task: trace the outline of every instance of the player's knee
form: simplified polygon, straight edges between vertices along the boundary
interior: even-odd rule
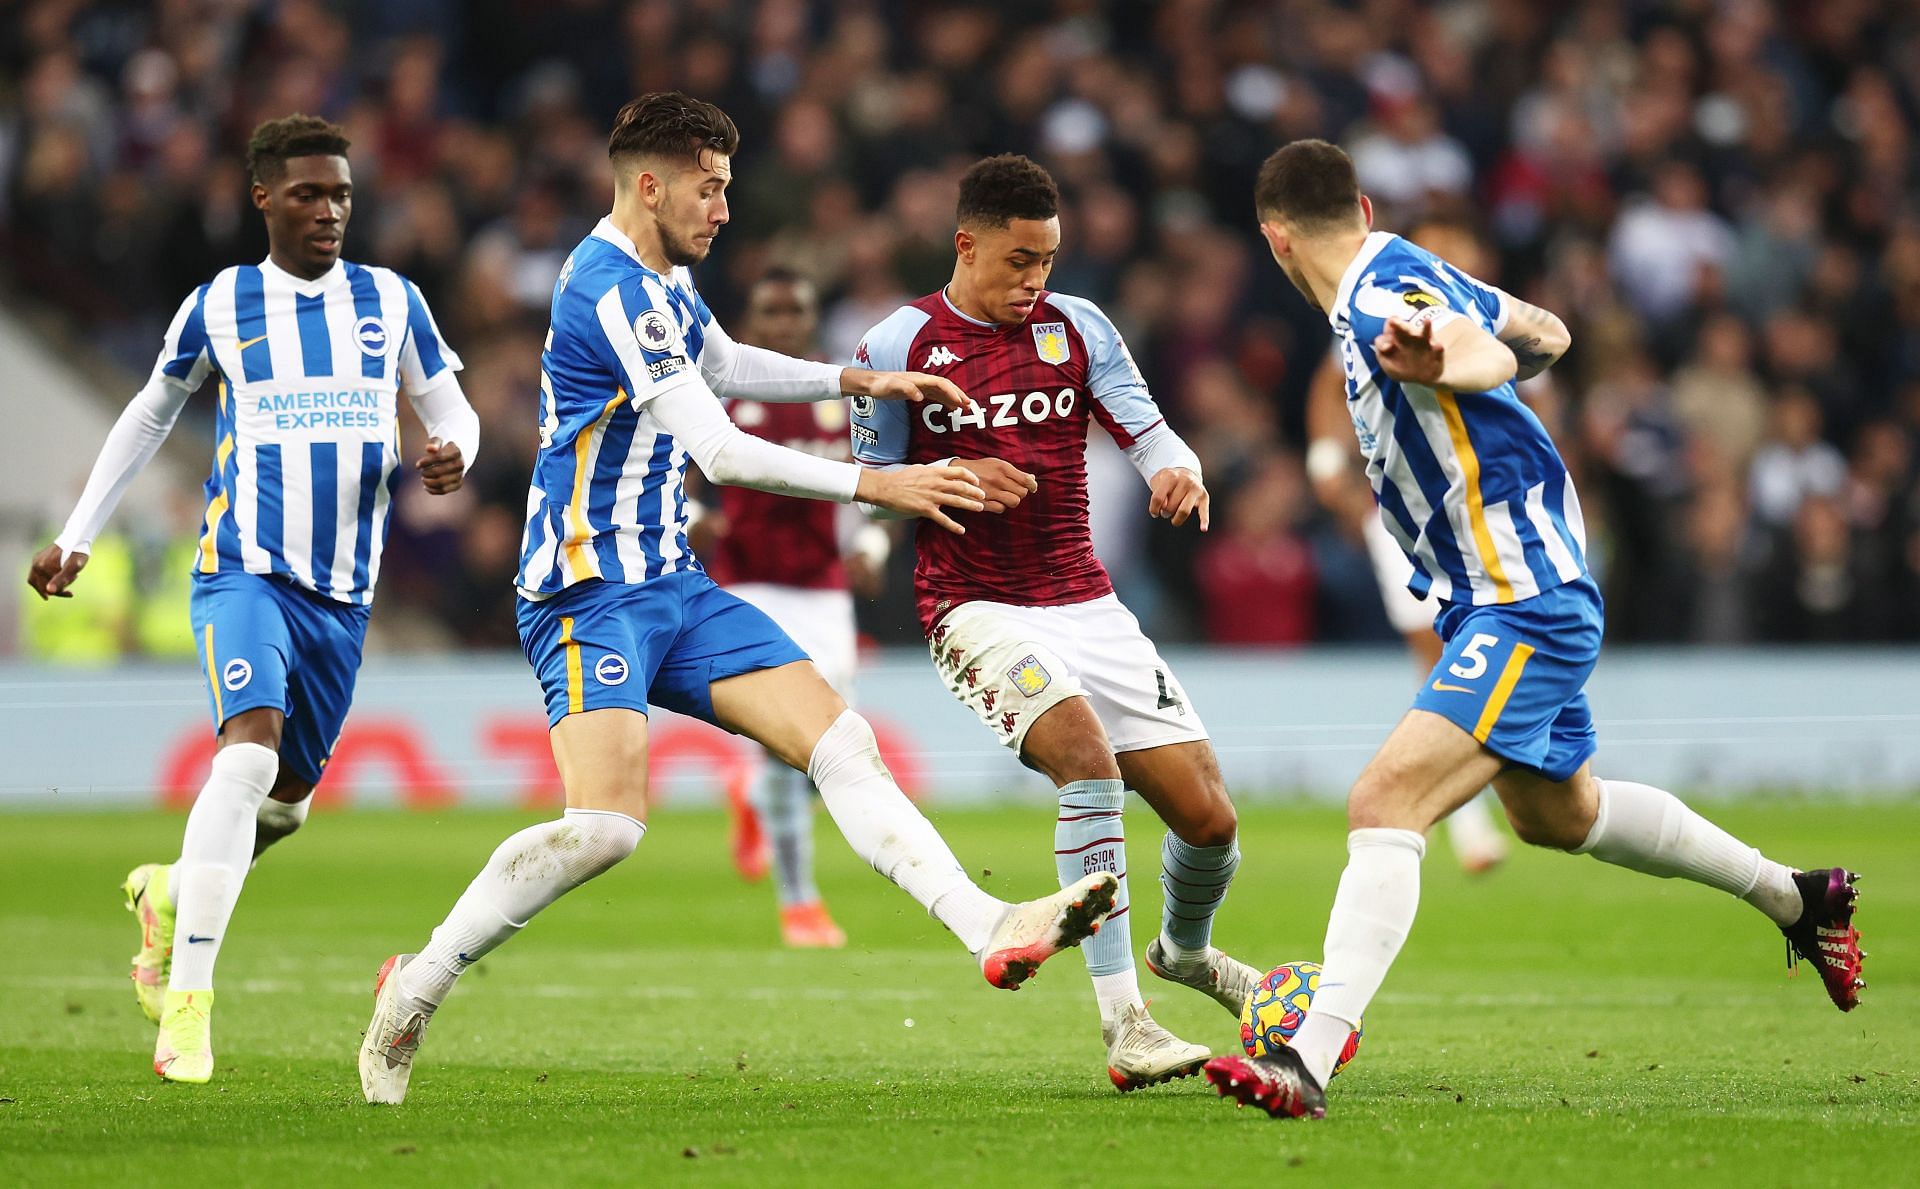
[[[308,817],[311,801],[310,797],[289,803],[270,797],[262,802],[256,816],[256,827],[261,840],[271,842],[283,839],[301,828]]]
[[[1585,840],[1588,829],[1568,815],[1531,809],[1517,811],[1512,807],[1507,807],[1507,816],[1516,836],[1523,842],[1533,846],[1568,851],[1578,848]]]
[[[1237,836],[1237,811],[1222,789],[1211,790],[1196,812],[1185,816],[1175,831],[1182,841],[1193,847],[1204,848],[1222,847],[1231,844]]]
[[[1408,784],[1403,780],[1369,767],[1350,790],[1347,808],[1350,829],[1384,828],[1424,830],[1432,823],[1418,820],[1417,805],[1407,794]]]

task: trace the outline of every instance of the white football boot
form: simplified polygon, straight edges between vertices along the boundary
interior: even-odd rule
[[[994,929],[987,944],[980,952],[981,969],[988,982],[999,989],[1015,989],[1032,976],[1047,959],[1093,935],[1113,909],[1120,885],[1111,872],[1096,872],[1051,896],[1011,906]]]
[[[364,1097],[369,1104],[400,1104],[406,1096],[412,1063],[431,1017],[431,1012],[405,1008],[400,1001],[398,973],[418,955],[404,954],[390,957],[381,967],[376,980],[374,1014],[364,1034],[359,1056],[359,1067]]]
[[[1213,1055],[1207,1047],[1182,1041],[1152,1019],[1143,1005],[1133,1004],[1122,1008],[1113,1021],[1103,1024],[1102,1033],[1108,1048],[1108,1074],[1115,1087],[1124,1093],[1143,1087],[1195,1075]]]
[[[1263,977],[1263,973],[1215,948],[1209,947],[1205,961],[1185,971],[1175,971],[1166,960],[1161,938],[1157,937],[1146,948],[1145,959],[1148,969],[1159,978],[1195,989],[1211,997],[1238,1019],[1248,998]]]

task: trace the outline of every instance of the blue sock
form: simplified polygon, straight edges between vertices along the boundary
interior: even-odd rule
[[[1161,881],[1164,893],[1162,944],[1172,965],[1200,960],[1209,946],[1213,919],[1233,879],[1240,859],[1237,841],[1214,847],[1194,847],[1169,831],[1163,843]]]
[[[1090,974],[1097,977],[1131,972],[1134,965],[1127,914],[1129,903],[1122,813],[1125,791],[1122,780],[1080,780],[1058,789],[1059,817],[1056,826],[1056,866],[1061,886],[1066,887],[1097,871],[1111,871],[1121,882],[1114,909],[1098,933],[1081,944]]]

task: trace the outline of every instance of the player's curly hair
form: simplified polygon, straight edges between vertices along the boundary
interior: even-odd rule
[[[316,116],[295,114],[261,123],[253,131],[247,150],[247,165],[252,181],[269,186],[284,176],[288,159],[302,156],[345,156],[351,143],[343,128]]]
[[[609,158],[618,166],[626,166],[642,156],[697,161],[706,150],[731,157],[738,149],[741,137],[735,124],[719,107],[676,91],[647,93],[625,104],[616,115],[608,145]]]
[[[965,172],[960,181],[956,213],[959,224],[966,227],[1004,228],[1014,219],[1046,220],[1057,216],[1059,208],[1059,192],[1049,172],[1024,155],[1003,154],[978,161]]]
[[[1319,231],[1361,220],[1360,191],[1353,161],[1343,149],[1322,139],[1295,140],[1272,153],[1264,162],[1257,177],[1255,189],[1256,216],[1263,221],[1282,219],[1306,231]]]

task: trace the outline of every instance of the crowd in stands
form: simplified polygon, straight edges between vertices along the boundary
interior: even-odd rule
[[[1266,258],[1249,200],[1258,163],[1289,138],[1322,136],[1347,146],[1386,229],[1434,218],[1470,226],[1489,248],[1491,280],[1565,317],[1575,348],[1533,394],[1575,471],[1615,641],[1866,643],[1920,638],[1920,11],[1896,0],[1350,0],[884,4],[873,0],[29,0],[0,7],[0,243],[9,300],[60,309],[79,342],[144,374],[179,298],[226,263],[264,257],[264,231],[249,203],[240,150],[255,121],[302,110],[344,122],[354,139],[355,210],[346,255],[400,269],[422,287],[467,366],[463,384],[484,419],[485,448],[462,497],[400,500],[376,618],[423,640],[512,647],[511,598],[548,301],[565,255],[610,204],[604,133],[618,104],[641,91],[676,87],[723,105],[743,129],[729,224],[696,279],[724,321],[759,270],[785,264],[814,279],[825,299],[820,356],[846,358],[870,324],[948,279],[957,172],[990,151],[1032,154],[1063,186],[1065,244],[1052,286],[1099,301],[1121,328],[1168,417],[1203,456],[1216,514],[1207,537],[1147,520],[1144,487],[1104,450],[1095,457],[1099,541],[1126,597],[1163,639],[1285,644],[1390,638],[1353,520],[1325,507],[1305,475],[1307,392],[1329,332]],[[862,611],[881,640],[913,639],[903,569],[890,596]],[[198,453],[205,421],[175,431]]]

